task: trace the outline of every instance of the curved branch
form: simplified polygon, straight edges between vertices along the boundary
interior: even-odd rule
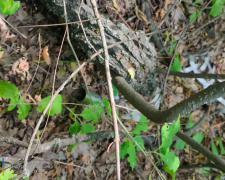
[[[113,83],[131,104],[150,120],[158,124],[161,124],[167,122],[172,122],[176,120],[179,114],[182,116],[188,113],[202,105],[211,102],[220,97],[225,95],[225,82],[219,83],[211,86],[205,89],[185,100],[181,102],[169,109],[165,111],[160,111],[153,108],[134,91],[125,80],[125,79],[119,76],[115,76],[113,79]],[[225,172],[225,161],[220,157],[215,155],[205,147],[198,143],[183,132],[179,131],[176,135],[181,139],[198,151],[208,158],[209,160],[213,161],[217,168]]]
[[[183,116],[194,110],[202,105],[207,104],[215,100],[220,97],[225,96],[225,82],[215,84],[197,93],[177,104],[171,108],[167,110],[163,111],[160,111],[155,109],[147,102],[138,95],[126,81],[123,77],[119,76],[115,76],[113,79],[113,83],[117,88],[132,105],[144,115],[152,121],[157,124],[162,124],[166,122],[171,123],[178,119],[178,115]]]

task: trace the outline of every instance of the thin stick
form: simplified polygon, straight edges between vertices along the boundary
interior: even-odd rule
[[[100,31],[103,47],[104,51],[105,67],[107,79],[108,86],[110,99],[112,111],[114,125],[114,129],[115,137],[114,141],[116,145],[116,155],[117,173],[117,179],[119,180],[121,179],[120,170],[120,146],[119,141],[120,141],[119,137],[119,133],[117,119],[116,111],[112,85],[111,78],[109,63],[109,56],[106,41],[105,37],[104,28],[102,25],[97,7],[96,2],[95,0],[91,0],[92,5],[93,7],[94,13],[97,19],[97,21]]]
[[[3,21],[4,21],[10,26],[19,34],[24,38],[26,39],[28,38],[19,31],[10,23],[1,16],[0,17]]]
[[[86,64],[86,62],[85,62],[81,64],[82,65],[78,67],[65,81],[58,89],[51,98],[50,102],[48,104],[44,110],[41,117],[40,118],[38,122],[32,135],[31,139],[29,143],[28,149],[26,153],[26,155],[24,161],[24,174],[27,176],[29,176],[29,172],[27,170],[27,165],[30,151],[34,140],[37,132],[42,122],[47,111],[51,105],[56,96],[62,91],[67,83],[71,80],[73,76],[77,74]]]

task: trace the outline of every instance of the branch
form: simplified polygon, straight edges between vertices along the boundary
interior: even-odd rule
[[[160,111],[153,108],[150,104],[140,97],[126,81],[123,77],[119,76],[115,76],[113,79],[113,83],[117,88],[132,105],[144,115],[152,121],[157,124],[171,123],[178,119],[178,115],[183,116],[194,110],[202,105],[207,104],[215,100],[220,97],[224,96],[225,94],[225,82],[219,83],[212,85],[205,89],[197,93],[177,104],[171,108],[167,110],[163,111]]]
[[[182,116],[188,113],[202,105],[214,100],[217,98],[225,95],[225,82],[220,83],[213,85],[202,91],[181,102],[169,109],[165,111],[161,111],[157,110],[152,107],[137,94],[123,78],[119,76],[115,76],[113,79],[113,83],[129,102],[138,110],[149,119],[157,124],[161,124],[167,122],[172,122],[177,119],[179,114]],[[225,161],[218,156],[214,155],[213,153],[203,146],[195,141],[191,138],[182,132],[180,130],[176,135],[181,139],[208,158],[210,160],[214,162],[218,166],[217,168],[225,172]]]
[[[94,13],[97,19],[97,21],[100,31],[101,38],[103,46],[104,54],[105,67],[107,80],[108,86],[109,95],[111,104],[112,114],[114,127],[115,137],[114,141],[116,146],[116,156],[117,174],[117,179],[119,180],[121,179],[120,168],[120,147],[119,140],[120,142],[119,135],[119,131],[118,127],[116,110],[115,106],[115,102],[113,92],[110,70],[109,61],[109,57],[106,40],[104,29],[103,25],[102,25],[99,13],[97,8],[96,1],[97,0],[91,0],[91,5],[92,3]]]

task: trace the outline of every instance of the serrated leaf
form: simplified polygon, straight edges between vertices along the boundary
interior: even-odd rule
[[[129,142],[129,146],[127,150],[127,154],[129,154],[129,157],[127,159],[130,164],[130,165],[132,169],[132,171],[135,166],[137,159],[136,155],[135,146],[134,142],[130,141]]]
[[[175,172],[178,168],[180,164],[179,159],[172,150],[171,152],[167,152],[166,155],[160,154],[160,156],[163,161],[168,167],[169,170],[173,170]]]
[[[224,5],[224,1],[218,0],[217,0],[213,2],[213,5],[211,10],[210,11],[210,16],[211,14],[214,18],[215,17],[222,13],[223,5]]]
[[[178,120],[175,122],[170,126],[169,126],[166,122],[163,126],[161,130],[161,135],[162,143],[160,147],[162,152],[162,154],[164,154],[165,155],[168,150],[168,149],[171,145],[173,140],[173,136],[177,133],[180,128],[180,116],[179,114]]]
[[[186,144],[183,140],[179,139],[178,139],[175,144],[175,148],[178,150],[183,150],[184,149]]]
[[[193,137],[193,139],[199,143],[201,143],[204,137],[204,133],[202,132],[198,133],[196,133]]]
[[[133,78],[134,80],[135,72],[135,71],[133,67],[129,67],[131,68],[128,68],[128,72],[132,80]]]
[[[191,112],[189,115],[189,120],[186,126],[187,129],[189,129],[195,125],[195,123],[192,118],[191,116]]]
[[[177,54],[175,54],[175,58],[172,66],[170,70],[175,71],[180,71],[182,68],[182,66],[179,59],[179,55]]]
[[[107,111],[108,116],[112,115],[111,114],[111,108],[110,103],[103,95],[102,100],[104,105]]]
[[[55,99],[54,99],[52,103],[51,108],[48,109],[47,114],[50,114],[48,115],[53,116],[55,114],[59,114],[62,110],[62,96],[59,94],[58,94]],[[36,109],[37,111],[42,112],[44,110],[51,99],[51,96],[47,96],[46,98],[42,99],[39,103],[38,107]],[[50,109],[50,113],[49,111]]]
[[[215,155],[219,155],[217,148],[218,147],[216,147],[214,142],[211,142],[212,151]]]
[[[91,132],[95,132],[96,131],[95,127],[91,124],[87,123],[81,123],[81,134],[90,133]]]
[[[15,85],[10,82],[6,81],[0,81],[0,97],[3,97],[7,99],[11,99],[17,96],[18,96],[18,90]]]
[[[91,121],[92,119],[94,123],[97,123],[100,116],[104,113],[104,109],[101,107],[101,103],[99,102],[94,102],[90,104],[89,107],[90,108],[86,108],[81,112],[81,116],[85,119],[89,120]]]
[[[17,111],[19,120],[21,120],[27,117],[29,110],[30,112],[31,107],[29,103],[27,102],[26,101],[21,95],[20,97],[17,105],[18,109]]]
[[[0,180],[8,180],[12,178],[17,176],[17,174],[14,174],[14,170],[12,170],[9,168],[4,171],[4,176],[2,171],[0,174]]]
[[[14,96],[16,97],[11,98],[8,108],[8,111],[10,111],[14,109],[17,105],[19,101],[19,96]]]
[[[148,122],[146,117],[143,115],[141,115],[140,120],[137,124],[136,127],[132,130],[132,134],[140,134],[141,131],[146,131],[148,128],[148,123],[146,122]]]
[[[143,137],[137,136],[135,137],[134,138],[134,139],[137,143],[142,149],[145,149],[144,144],[144,140],[141,138]],[[141,150],[135,143],[137,150],[137,151],[141,151]]]
[[[225,151],[222,141],[220,137],[217,137],[216,139],[218,142],[220,147],[221,153],[221,155],[225,154]]]
[[[126,156],[128,147],[129,145],[129,141],[128,140],[124,142],[120,145],[120,158],[124,158],[122,157]]]
[[[79,122],[77,121],[75,121],[73,125],[71,125],[69,129],[69,133],[76,135],[78,134],[80,127]]]

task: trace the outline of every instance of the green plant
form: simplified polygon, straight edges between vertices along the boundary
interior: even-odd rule
[[[15,86],[15,85],[9,82],[5,81],[0,81],[0,97],[2,97],[6,99],[10,99],[10,102],[8,107],[8,111],[12,111],[16,106],[18,109],[17,111],[19,120],[21,120],[25,118],[28,114],[29,111],[31,107],[29,103],[20,95],[18,90]]]
[[[14,170],[12,170],[9,168],[5,170],[3,174],[3,172],[0,173],[0,180],[8,180],[12,178],[17,176],[17,174],[14,174]]]
[[[0,0],[0,13],[4,15],[11,15],[15,13],[18,9],[20,5],[20,1],[8,0]]]
[[[9,105],[8,107],[8,111],[12,111],[13,109],[17,107],[18,109],[17,111],[18,115],[18,119],[21,120],[27,117],[28,114],[31,108],[30,104],[19,94],[19,90],[18,89],[15,85],[10,82],[6,81],[0,81],[0,97],[6,99],[10,99]],[[48,115],[52,116],[55,114],[59,114],[62,110],[62,104],[61,106],[62,99],[61,95],[57,95],[52,104],[50,108],[48,109],[47,114],[50,114]],[[37,111],[41,112],[44,110],[51,98],[51,96],[48,96],[40,101],[36,109],[37,109]]]
[[[210,16],[211,14],[214,18],[215,17],[222,13],[222,12],[224,6],[225,0],[213,0],[212,3],[212,7],[210,11]]]
[[[175,148],[178,150],[183,150],[185,148],[186,144],[183,140],[179,139],[178,139],[175,144]],[[194,140],[198,142],[199,143],[201,143],[204,137],[204,133],[202,132],[198,132],[200,133],[197,133],[193,136],[192,136]],[[189,114],[189,120],[186,126],[186,129],[188,129],[192,128],[195,124],[195,123],[192,119],[191,114]],[[190,137],[192,134],[189,134]]]

